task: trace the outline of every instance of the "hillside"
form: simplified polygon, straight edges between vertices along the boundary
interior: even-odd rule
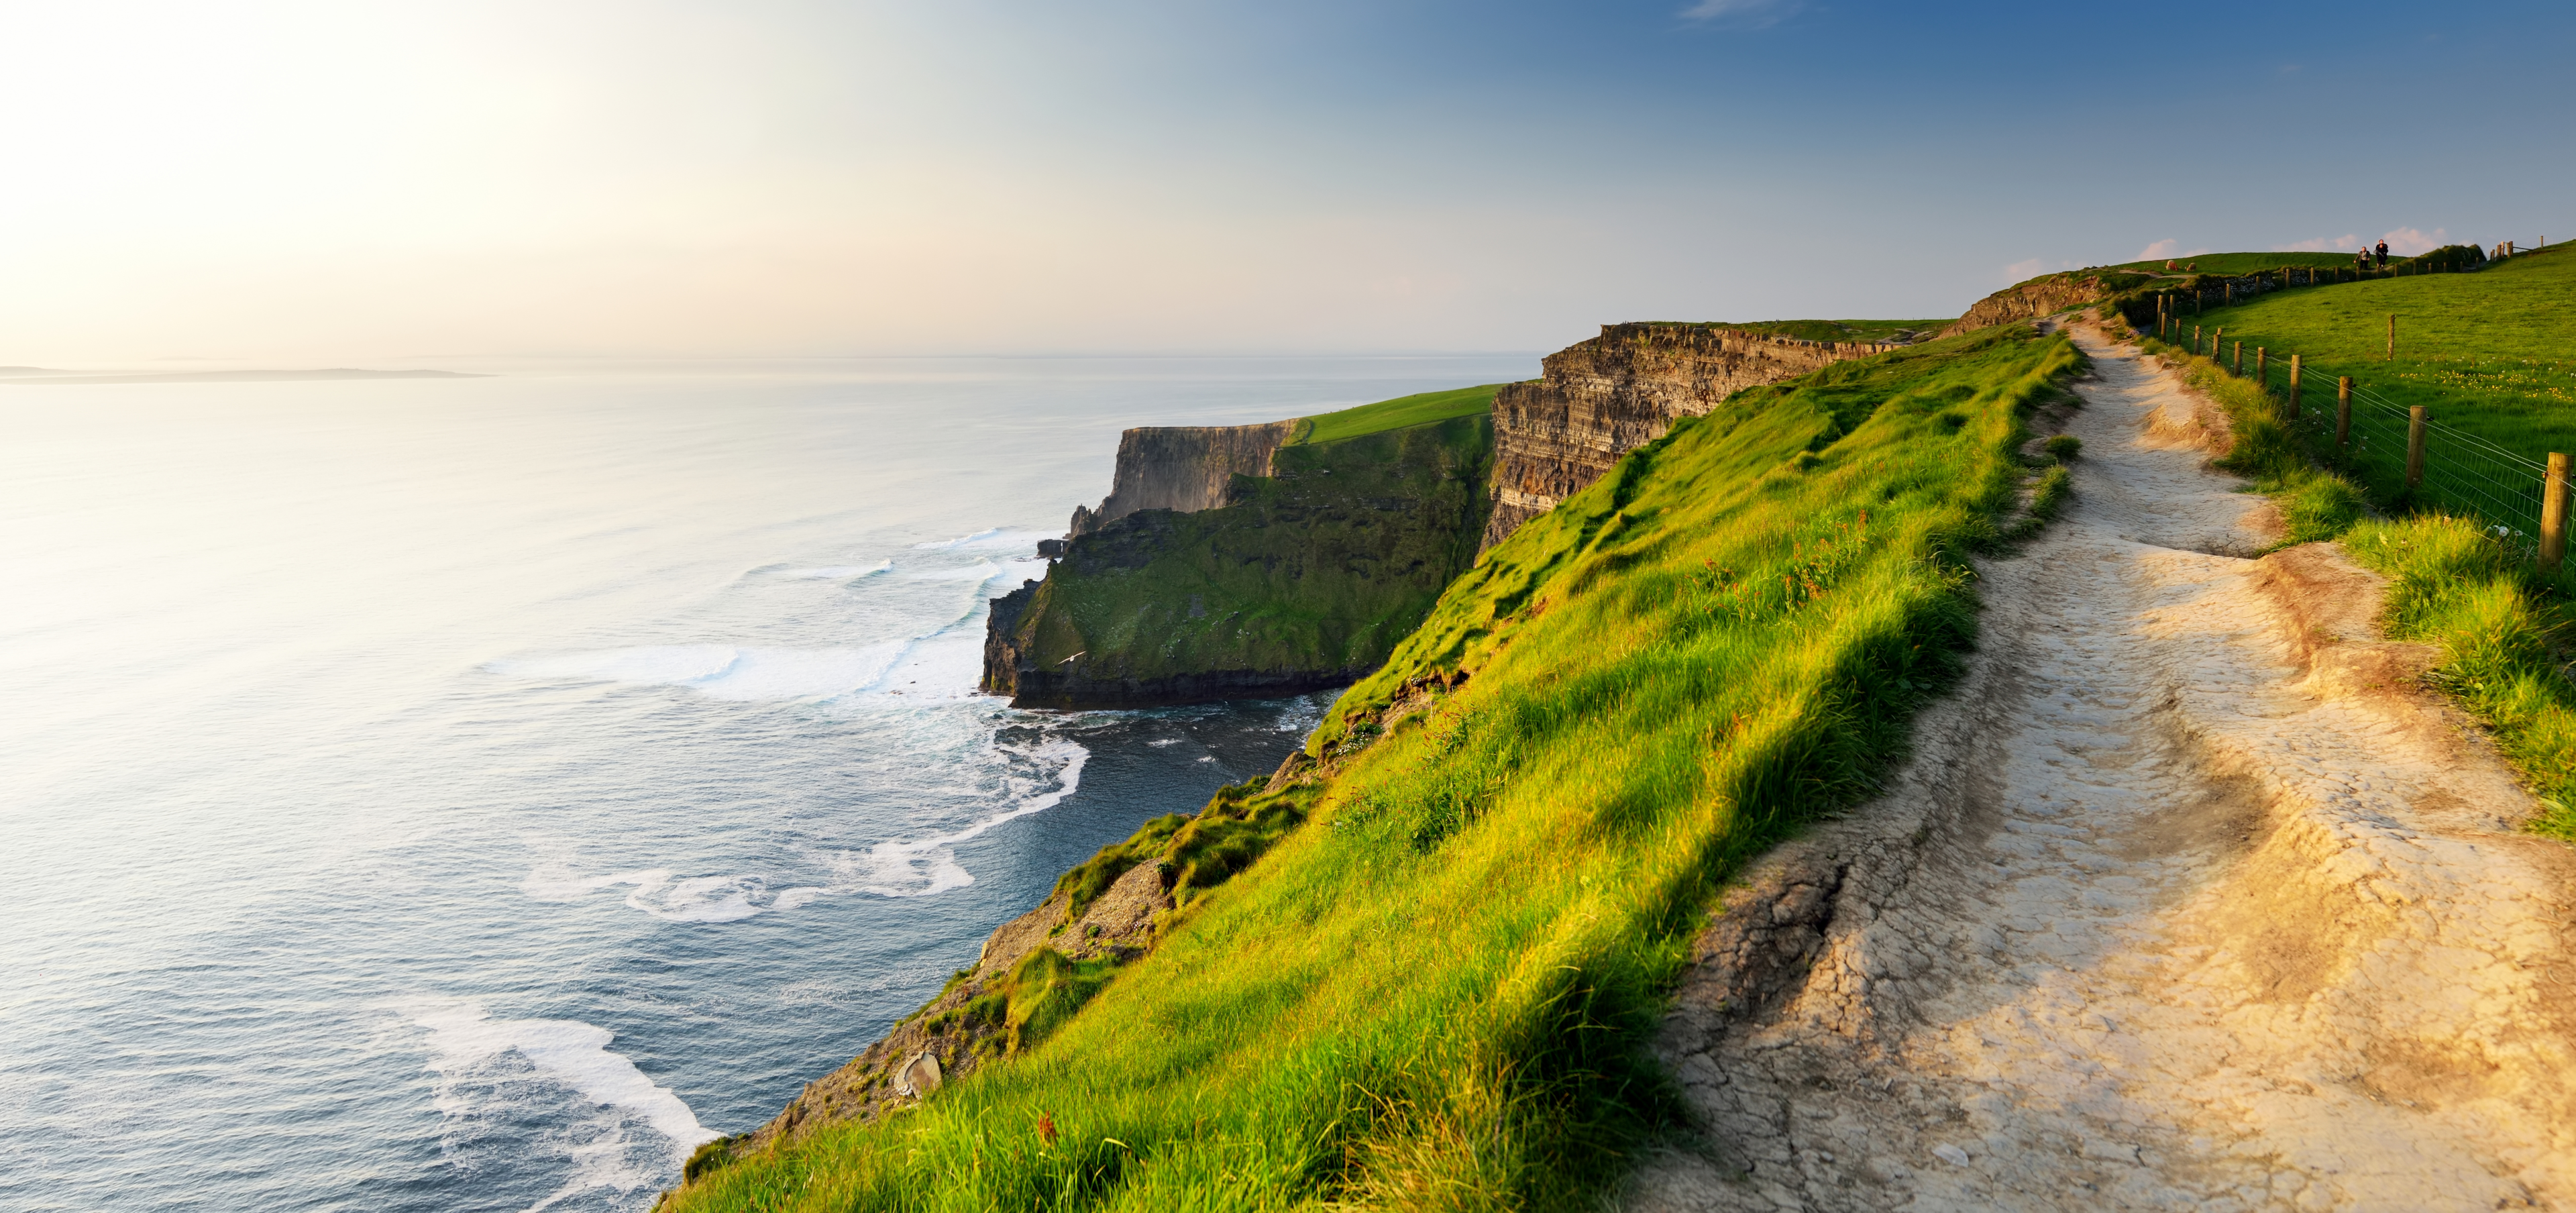
[[[1388,430],[1489,413],[1499,384],[1488,385],[1416,394],[1299,419],[1289,445],[1330,443]]]
[[[1862,797],[1903,747],[1907,716],[1949,679],[1976,623],[1965,557],[2009,526],[2018,488],[2037,474],[2016,454],[2027,415],[2079,361],[2064,340],[2006,327],[1825,369],[1792,386],[1756,389],[1654,441],[1495,548],[1310,742],[1311,767],[1220,798],[1218,817],[1256,823],[1183,856],[1178,835],[1139,837],[1127,872],[1239,871],[1207,892],[1195,879],[1172,885],[1150,951],[1107,978],[1069,969],[1014,1025],[1060,1023],[1051,1039],[1019,1034],[1014,1064],[987,1068],[889,1120],[810,1122],[777,1145],[708,1157],[674,1209],[1012,1207],[1247,1210],[1326,1202],[1561,1207],[1599,1189],[1679,1114],[1673,1091],[1639,1053],[1703,908],[1728,869],[1797,821]]]
[[[2232,308],[2215,308],[2191,320],[2205,331],[2224,328],[2229,345],[2243,341],[2249,361],[2259,345],[2277,359],[2296,351],[2312,370],[2304,402],[2312,410],[2332,410],[2335,377],[2345,375],[2398,408],[2425,405],[2435,420],[2529,458],[2576,450],[2576,307],[2576,252],[2561,246],[2498,262],[2479,272],[2410,276],[2281,291]],[[2403,483],[2403,441],[2369,445],[2354,453],[2350,468],[2382,500],[2392,500]],[[2390,316],[2397,317],[2396,358],[2386,357]]]
[[[2233,253],[2207,253],[2169,259],[2175,262],[2178,271],[2185,265],[2196,267],[2192,272],[2223,275],[2239,275],[2284,268],[2351,268],[2355,263],[2354,254],[2326,252],[2237,252]],[[2149,273],[2165,273],[2166,259],[2129,262],[2102,268]],[[2403,257],[2392,257],[2391,265],[2405,261]]]

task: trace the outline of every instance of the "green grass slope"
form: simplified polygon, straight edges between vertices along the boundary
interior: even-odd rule
[[[2031,470],[2016,457],[2025,411],[2080,361],[2069,344],[2013,325],[1828,368],[1790,384],[1749,391],[1628,455],[1608,476],[1523,527],[1455,583],[1381,671],[1353,688],[1311,743],[1318,779],[1227,803],[1236,814],[1287,813],[1303,820],[1239,875],[1174,913],[1157,948],[1118,974],[1046,1042],[879,1124],[830,1126],[782,1150],[731,1159],[676,1196],[676,1210],[1242,1210],[1363,1204],[1452,1209],[1583,1208],[1677,1108],[1642,1049],[1716,880],[1800,818],[1865,796],[1903,746],[1910,712],[1950,677],[1976,623],[1967,551],[1991,540]]]
[[[1411,395],[1300,419],[1300,424],[1288,445],[1323,444],[1390,430],[1480,414],[1489,414],[1499,383]]]
[[[2224,327],[2228,344],[2244,341],[2249,375],[2256,346],[2272,350],[2276,359],[2299,352],[2309,367],[2302,403],[2312,410],[2333,410],[2335,376],[2350,374],[2358,385],[2400,406],[2425,405],[2432,418],[2535,460],[2551,451],[2576,452],[2576,251],[2555,248],[2499,262],[2480,272],[2431,274],[2287,290],[2185,320],[2206,329]],[[2393,500],[2403,482],[2403,441],[2378,443],[2357,451],[2348,471],[2382,501]],[[2398,316],[2397,358],[2385,357],[2389,315]]]
[[[2351,268],[2356,263],[2352,253],[2277,252],[2261,253],[2208,253],[2172,259],[2178,266],[2193,265],[2199,274],[2242,275],[2269,270],[2294,267]],[[2157,273],[2164,273],[2165,259],[2124,263],[2106,268]],[[2392,258],[2392,264],[2399,262],[2404,258]]]

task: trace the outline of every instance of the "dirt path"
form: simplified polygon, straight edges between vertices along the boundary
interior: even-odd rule
[[[1764,859],[1712,924],[1661,1047],[1708,1126],[1707,1150],[1652,1159],[1626,1194],[1634,1210],[2576,1208],[2576,955],[2568,948],[2576,867],[2567,848],[2510,831],[2533,808],[2504,767],[2406,679],[2429,655],[2376,640],[2377,581],[2320,544],[2259,559],[2268,507],[2204,467],[2190,400],[2166,371],[2079,331],[2097,369],[2067,427],[2086,443],[2068,513],[2025,553],[1984,566],[1985,635],[1961,692],[1927,714],[1895,791]]]

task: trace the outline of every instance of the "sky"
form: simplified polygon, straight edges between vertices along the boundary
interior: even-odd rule
[[[193,360],[328,365],[515,357],[754,357],[929,354],[1470,352],[1557,349],[1620,320],[1952,317],[1988,291],[2047,270],[2208,251],[2575,239],[2576,6],[2531,3],[2063,5],[1726,0],[1237,4],[1043,0],[702,0],[0,0],[0,365],[122,366]]]

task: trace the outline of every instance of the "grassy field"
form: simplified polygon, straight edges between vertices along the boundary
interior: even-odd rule
[[[2197,266],[2196,272],[2206,274],[2241,275],[2267,270],[2291,267],[2350,268],[2356,263],[2352,253],[2310,253],[2304,252],[2206,254],[2174,258],[2178,268],[2184,265]],[[2137,261],[2104,268],[2163,273],[2164,259],[2149,261]],[[2391,264],[2396,264],[2405,259],[2392,257]]]
[[[1300,419],[1299,426],[1289,445],[1328,443],[1383,431],[1490,412],[1499,383],[1479,386],[1416,394]]]
[[[2081,361],[2068,342],[2013,325],[1836,366],[1789,384],[1752,390],[1629,455],[1606,477],[1521,529],[1460,578],[1380,672],[1351,689],[1310,743],[1324,780],[1236,805],[1242,813],[1281,805],[1305,819],[1246,871],[1175,913],[1164,939],[1027,1056],[985,1069],[888,1122],[828,1127],[784,1150],[734,1159],[678,1194],[677,1210],[1242,1210],[1363,1204],[1432,1209],[1588,1209],[1633,1151],[1674,1123],[1679,1105],[1642,1049],[1717,880],[1800,819],[1865,797],[1903,748],[1910,713],[1951,678],[1976,625],[1967,551],[1991,543],[2031,469],[2016,454],[2026,411]]]
[[[2243,340],[2249,375],[2257,345],[2271,350],[2275,389],[2285,383],[2287,353],[2301,353],[2308,367],[2302,405],[2312,412],[2312,429],[2332,412],[2336,377],[2349,374],[2359,388],[2397,408],[2424,404],[2433,419],[2531,460],[2543,459],[2549,451],[2576,452],[2576,286],[2576,251],[2555,248],[2495,264],[2482,272],[2422,275],[2288,290],[2184,320],[2205,330],[2224,328],[2229,347]],[[2355,406],[2369,438],[2342,461],[2346,471],[2382,503],[2394,503],[2404,482],[2403,413],[2373,414],[2366,404]],[[2397,358],[2385,357],[2389,315],[2398,316]],[[2330,430],[2314,453],[2334,463]],[[2439,484],[2427,504],[2461,507],[2468,503],[2442,499]],[[2436,461],[2463,453],[2435,450]]]

